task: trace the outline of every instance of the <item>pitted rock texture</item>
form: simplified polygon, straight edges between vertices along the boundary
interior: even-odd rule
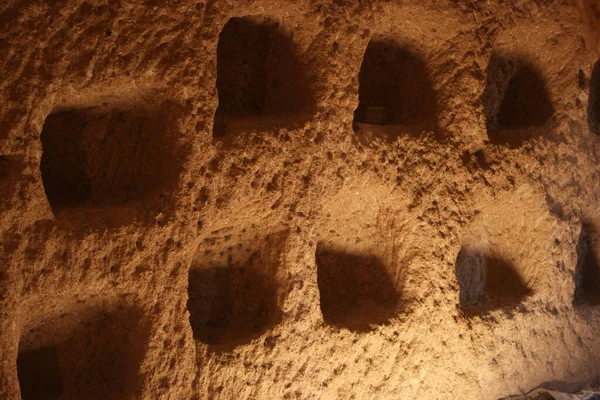
[[[600,188],[599,90],[597,3],[532,0],[489,1],[279,0],[154,1],[72,0],[45,1],[4,0],[0,8],[0,399],[496,399],[550,382],[553,388],[570,390],[598,383],[600,358],[599,258]]]

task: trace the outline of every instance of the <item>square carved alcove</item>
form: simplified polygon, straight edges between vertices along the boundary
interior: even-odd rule
[[[365,332],[390,323],[411,313],[419,283],[411,279],[412,243],[398,223],[404,216],[404,207],[392,207],[380,200],[388,196],[389,191],[385,186],[361,181],[345,184],[343,189],[324,201],[322,218],[316,229],[317,234],[315,258],[320,309],[324,324],[336,329],[346,329],[357,332]]]
[[[177,154],[177,144],[170,125],[172,119],[167,104],[159,105],[143,103],[133,104],[113,100],[93,106],[79,108],[75,107],[57,109],[46,118],[41,135],[43,151],[40,168],[44,187],[48,200],[57,220],[64,221],[80,220],[91,221],[99,228],[125,224],[135,216],[145,212],[159,201],[159,196],[173,189],[177,183],[182,156]]]
[[[223,350],[248,342],[276,324],[279,316],[277,276],[279,268],[281,250],[285,239],[285,233],[274,233],[268,234],[252,229],[244,229],[239,232],[216,232],[210,237],[204,239],[198,249],[189,272],[188,305],[191,325],[195,339],[209,345],[215,350]]]
[[[488,136],[492,143],[518,147],[528,139],[543,136],[547,122],[551,120],[554,112],[553,106],[549,92],[540,70],[526,58],[515,55],[494,52],[491,56],[487,70],[487,84],[483,96],[483,106],[487,122]]]
[[[260,130],[269,129],[275,126],[292,126],[303,123],[314,110],[314,100],[306,65],[300,61],[302,56],[290,36],[277,21],[263,16],[232,17],[221,30],[217,50],[217,85],[219,104],[215,114],[213,137],[217,140],[224,141],[233,140],[237,132],[245,130]]]
[[[505,307],[515,306],[521,303],[525,298],[533,293],[526,283],[516,266],[510,261],[499,255],[482,248],[463,246],[456,259],[455,271],[460,290],[459,295],[460,306],[465,312],[475,314]]]
[[[149,333],[142,320],[140,311],[133,308],[113,305],[107,308],[98,308],[81,303],[75,303],[58,309],[43,316],[41,320],[32,318],[26,323],[21,336],[16,364],[22,400],[56,400],[69,398],[93,400],[135,398],[138,390],[138,373]]]
[[[435,130],[437,126],[437,102],[435,93],[424,57],[411,47],[402,44],[394,37],[374,37],[370,41],[365,52],[359,75],[359,103],[354,116],[354,132],[377,132],[385,134],[388,138],[392,139],[402,133],[418,134],[426,130]]]
[[[545,192],[529,185],[523,185],[515,190],[499,193],[495,199],[478,204],[476,217],[469,223],[462,235],[461,244],[455,262],[455,273],[459,291],[458,305],[467,315],[485,313],[495,310],[511,312],[515,309],[524,310],[535,297],[547,295],[550,274],[557,273],[552,267],[555,262],[552,255],[556,246],[552,233],[556,224],[556,216],[548,212]]]
[[[354,330],[368,329],[369,325],[376,325],[385,323],[395,316],[400,302],[400,296],[394,281],[382,259],[372,254],[368,254],[337,248],[322,242],[317,245],[316,258],[318,282],[320,297],[320,306],[325,323]]]

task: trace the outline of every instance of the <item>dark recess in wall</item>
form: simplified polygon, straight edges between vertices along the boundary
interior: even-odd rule
[[[182,154],[177,155],[174,138],[169,131],[169,114],[164,108],[134,106],[125,108],[108,105],[92,107],[58,110],[48,116],[43,127],[41,138],[43,150],[40,168],[44,187],[48,200],[57,219],[67,219],[80,214],[86,209],[93,209],[108,214],[111,207],[126,206],[133,211],[146,212],[150,200],[157,200],[160,193],[169,192],[177,181]],[[134,213],[128,212],[130,218]]]
[[[462,309],[468,313],[476,314],[499,308],[515,306],[521,303],[525,298],[533,293],[519,274],[515,266],[508,261],[496,255],[469,248],[463,247],[457,256],[455,271],[460,290],[459,295],[459,302]]]
[[[326,323],[343,327],[353,330],[361,330],[368,329],[370,325],[384,324],[396,315],[400,301],[400,296],[384,265],[376,256],[356,254],[327,248],[324,244],[319,244],[316,251],[317,272],[318,276],[317,280],[320,294],[320,305],[323,316]]]
[[[55,400],[65,398],[97,400],[105,399],[128,398],[134,395],[138,389],[138,373],[148,335],[148,331],[138,310],[133,308],[103,309],[85,308],[79,306],[39,323],[22,334],[17,361],[17,371],[23,400]]]
[[[372,39],[368,44],[361,67],[359,75],[359,104],[355,112],[354,122],[379,125],[402,125],[412,127],[416,129],[434,129],[437,124],[437,105],[435,92],[432,85],[425,62],[420,55],[408,48],[400,45],[390,38],[383,39]]]
[[[590,81],[588,105],[588,122],[590,131],[600,136],[600,59],[594,65]]]
[[[549,92],[540,72],[534,64],[521,57],[493,53],[487,69],[487,85],[483,97],[483,104],[486,117],[489,139],[494,143],[516,147],[532,137],[538,136],[542,134],[541,130],[531,128],[542,128],[552,118],[554,111]]]
[[[589,221],[584,221],[576,248],[577,254],[577,261],[575,275],[575,288],[574,300],[575,304],[600,304],[600,265],[598,259],[597,229],[595,225]]]
[[[50,346],[28,351],[20,352],[17,361],[17,367],[20,384],[22,400],[58,400],[63,392],[63,384],[58,361],[58,356],[56,347]]]
[[[226,135],[226,120],[262,116],[267,122],[276,117],[294,117],[301,118],[314,111],[314,101],[310,80],[307,76],[306,65],[300,62],[300,55],[290,36],[284,32],[280,24],[265,17],[254,17],[231,18],[225,25],[220,35],[217,50],[217,84],[219,103],[215,116],[215,125],[213,135],[216,138]]]

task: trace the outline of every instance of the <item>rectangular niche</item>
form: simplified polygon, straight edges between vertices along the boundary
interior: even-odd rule
[[[119,224],[124,223],[138,212],[145,212],[157,203],[161,194],[169,192],[176,187],[182,157],[177,151],[177,144],[172,127],[173,120],[168,103],[157,104],[140,99],[133,102],[110,98],[93,106],[60,108],[48,116],[44,124],[41,137],[43,151],[40,168],[44,187],[48,200],[57,220],[88,219],[94,215],[105,218],[101,225]]]
[[[524,310],[532,300],[541,295],[545,295],[549,274],[557,273],[551,268],[554,263],[552,255],[556,247],[555,238],[547,233],[555,231],[556,216],[548,212],[545,192],[529,185],[523,185],[513,191],[498,194],[495,198],[477,205],[477,217],[472,220],[463,232],[460,246],[455,263],[455,270],[458,287],[458,304],[467,316],[498,310],[510,312],[515,309]]]
[[[391,139],[403,132],[417,134],[425,130],[434,131],[437,127],[437,103],[436,96],[424,57],[410,46],[403,45],[394,37],[380,37],[371,38],[365,52],[359,75],[359,103],[354,116],[354,131],[359,132],[383,132]]]
[[[505,307],[518,306],[524,299],[532,294],[533,290],[529,288],[517,266],[506,258],[494,253],[486,248],[471,247],[467,245],[463,245],[456,260],[456,275],[460,290],[459,297],[460,306],[466,313],[477,314]]]
[[[508,193],[481,207],[479,217],[473,221],[464,233],[460,249],[455,260],[455,272],[459,290],[459,305],[466,315],[484,314],[496,310],[506,311],[523,306],[527,299],[542,289],[542,284],[548,271],[550,249],[554,244],[546,233],[551,230],[553,219],[540,204],[544,204],[540,192],[529,191],[529,187],[525,186],[515,193]]]
[[[324,324],[353,331],[368,331],[389,323],[411,312],[418,283],[410,280],[412,252],[412,242],[398,221],[405,211],[404,207],[399,207],[397,202],[393,208],[377,200],[389,195],[389,189],[383,186],[354,182],[347,185],[334,196],[325,201],[323,207],[323,216],[317,229],[317,241],[315,258],[320,308]]]
[[[215,116],[213,138],[218,139],[244,129],[267,129],[277,125],[293,125],[303,122],[314,109],[314,100],[306,65],[300,62],[300,55],[290,35],[284,31],[278,22],[263,16],[233,17],[225,25],[220,35],[217,50],[217,86],[219,103]]]
[[[384,324],[396,315],[400,300],[400,294],[384,260],[377,255],[333,247],[324,243],[319,243],[316,250],[317,279],[320,296],[320,306],[325,323],[352,329],[364,329],[372,325]]]
[[[259,336],[276,324],[280,313],[278,302],[278,275],[281,253],[287,236],[285,232],[262,231],[253,226],[240,231],[222,230],[204,239],[200,244],[189,272],[188,305],[190,320],[195,339],[216,349],[228,349],[246,343]]]
[[[20,338],[18,355],[16,364],[22,400],[57,400],[69,398],[93,400],[108,399],[135,398],[138,393],[139,369],[149,335],[149,331],[143,320],[141,311],[133,307],[116,304],[90,304],[75,302],[55,306],[44,298],[44,315],[35,311],[25,325]]]
[[[494,50],[490,59],[487,70],[487,84],[482,97],[489,139],[492,143],[514,147],[520,146],[527,140],[544,135],[544,128],[552,118],[554,111],[549,91],[539,68],[527,58],[516,54],[507,54]]]

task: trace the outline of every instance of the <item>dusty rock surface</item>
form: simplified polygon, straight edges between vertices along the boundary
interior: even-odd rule
[[[567,390],[598,383],[600,356],[600,216],[598,212],[600,189],[600,67],[594,70],[597,55],[595,3],[532,0],[446,1],[246,0],[224,1],[4,0],[0,6],[0,399],[493,399],[545,384]]]

